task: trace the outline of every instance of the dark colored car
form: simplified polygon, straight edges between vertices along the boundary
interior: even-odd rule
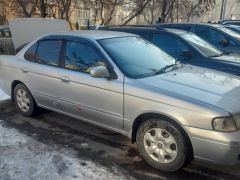
[[[102,30],[119,31],[131,33],[139,35],[153,43],[165,51],[176,59],[184,63],[208,68],[222,71],[240,76],[240,56],[236,55],[232,56],[233,55],[226,55],[221,51],[199,37],[192,33],[180,30],[168,29],[161,29],[150,27],[106,27],[100,29]]]
[[[236,25],[225,25],[225,27],[234,31],[238,33],[240,33],[240,26]]]
[[[168,28],[179,29],[191,32],[195,34],[204,39],[216,47],[222,50],[223,52],[228,53],[240,54],[240,33],[238,33],[227,28],[222,25],[218,24],[197,24],[185,23],[187,24],[181,23],[172,23],[170,24],[160,24],[156,25],[157,27]]]
[[[236,25],[240,26],[240,20],[222,20],[224,21],[220,21],[219,23],[225,25]]]
[[[0,26],[0,55],[6,54],[11,55],[15,53],[14,47],[13,45],[12,38],[10,30],[8,26]]]

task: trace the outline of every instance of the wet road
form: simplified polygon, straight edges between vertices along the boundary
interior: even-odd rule
[[[174,173],[164,173],[152,168],[142,160],[137,151],[135,145],[132,145],[129,139],[117,133],[100,128],[68,117],[55,113],[47,111],[42,112],[33,118],[26,118],[17,113],[14,108],[8,108],[8,110],[3,110],[0,115],[0,151],[0,179],[19,179],[16,177],[21,177],[24,179],[40,179],[44,178],[51,179],[84,179],[88,178],[95,179],[185,179],[240,179],[240,166],[230,167],[221,167],[213,165],[200,164],[195,162],[182,170]],[[18,170],[12,171],[17,168]]]

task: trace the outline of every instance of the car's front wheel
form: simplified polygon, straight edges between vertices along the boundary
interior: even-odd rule
[[[137,141],[138,149],[140,153],[147,163],[156,168],[163,171],[170,172],[176,171],[182,168],[188,161],[190,157],[189,146],[188,142],[186,138],[179,128],[179,127],[172,123],[165,120],[156,119],[152,119],[142,123],[139,128],[137,132]]]
[[[22,84],[19,84],[15,87],[14,92],[14,100],[17,110],[22,114],[27,117],[28,117],[32,116],[35,112],[37,107],[36,108],[36,104],[30,92],[27,88],[27,87]]]

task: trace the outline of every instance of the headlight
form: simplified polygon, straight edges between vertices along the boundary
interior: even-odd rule
[[[237,128],[240,129],[240,115],[237,115],[233,117],[236,123]]]
[[[230,132],[238,130],[238,128],[237,128],[235,120],[231,117],[223,117],[221,118],[217,118],[213,119],[213,124],[212,122],[213,128],[214,130],[219,131],[226,132]]]

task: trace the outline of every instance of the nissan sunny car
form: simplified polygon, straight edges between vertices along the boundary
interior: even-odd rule
[[[7,94],[12,97],[19,112],[26,116],[33,116],[39,106],[57,112],[118,132],[129,137],[132,141],[137,143],[139,152],[147,163],[153,167],[163,171],[175,171],[190,163],[193,159],[210,161],[215,163],[227,165],[240,163],[240,81],[239,77],[216,71],[198,67],[176,63],[174,59],[154,45],[135,35],[117,32],[95,31],[81,31],[79,32],[54,33],[42,36],[28,44],[16,56],[0,56],[0,85]]]

